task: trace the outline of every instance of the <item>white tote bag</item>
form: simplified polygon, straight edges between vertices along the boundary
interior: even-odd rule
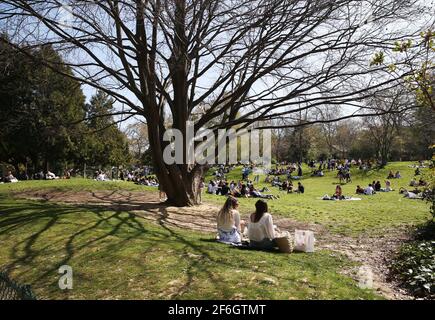
[[[313,231],[305,230],[295,230],[294,251],[305,252],[310,253],[314,252],[314,246],[315,240],[314,233]]]

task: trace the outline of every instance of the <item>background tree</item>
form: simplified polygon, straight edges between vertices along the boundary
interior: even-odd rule
[[[147,124],[139,121],[128,125],[126,130],[126,134],[128,138],[131,153],[137,164],[144,163],[149,149],[148,132]]]
[[[123,164],[128,161],[129,154],[126,138],[113,123],[114,119],[111,114],[113,110],[113,102],[103,93],[98,93],[87,107],[79,82],[54,71],[38,61],[45,59],[57,60],[59,70],[67,74],[72,74],[71,69],[63,64],[61,57],[50,46],[34,49],[31,55],[35,57],[44,57],[40,59],[29,59],[28,54],[18,53],[2,41],[0,47],[0,104],[2,108],[0,115],[0,161],[12,164],[17,172],[21,171],[19,166],[29,167],[33,172],[41,170],[51,170],[61,174],[66,167],[82,164],[86,162],[97,165]],[[87,116],[93,119],[83,123]]]
[[[273,130],[272,135],[272,156],[274,160],[278,163],[289,160],[288,159],[288,152],[290,147],[289,145],[289,141],[287,137],[289,133],[289,129],[283,128],[279,129]]]
[[[406,125],[406,129],[405,133],[407,137],[405,141],[405,149],[411,154],[418,155],[422,159],[431,159],[433,152],[431,146],[435,145],[435,112],[428,108],[419,108],[412,113],[411,120],[408,121]]]
[[[377,157],[381,162],[381,166],[385,166],[390,158],[393,145],[402,125],[404,115],[399,113],[391,112],[383,115],[365,118],[365,126],[368,128],[369,136],[374,143]],[[374,95],[371,100],[374,108],[386,110],[399,110],[413,104],[412,97],[409,93],[401,91],[388,91]]]
[[[87,127],[90,132],[86,135],[85,142],[88,147],[88,152],[86,155],[86,160],[87,164],[104,166],[111,165],[126,165],[131,160],[127,136],[119,130],[112,115],[114,108],[114,100],[102,91],[98,91],[91,99],[87,107]]]
[[[26,55],[17,53],[2,42],[0,53],[0,103],[2,110],[0,117],[0,135],[1,139],[0,148],[0,154],[1,160],[13,164],[18,170],[18,164],[32,164],[35,169],[59,169],[56,165],[63,161],[72,157],[78,141],[71,133],[75,131],[81,131],[83,126],[76,126],[72,124],[84,118],[84,102],[85,98],[77,81],[63,76],[39,63],[30,61]],[[33,50],[32,55],[57,61],[61,70],[66,73],[71,73],[70,67],[62,66],[62,61],[58,54],[49,46],[37,50]]]

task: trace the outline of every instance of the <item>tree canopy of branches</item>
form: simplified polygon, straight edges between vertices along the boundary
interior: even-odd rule
[[[273,120],[281,120],[279,127],[297,126],[298,113],[328,105],[337,105],[346,110],[341,119],[363,115],[386,113],[364,103],[365,99],[377,92],[401,85],[401,80],[409,74],[409,69],[392,74],[386,65],[370,65],[369,61],[379,48],[394,49],[394,43],[407,39],[418,39],[422,29],[431,28],[433,17],[423,20],[429,8],[420,6],[421,1],[397,0],[371,0],[367,1],[333,0],[144,0],[67,1],[7,0],[0,3],[0,22],[16,49],[51,44],[63,55],[79,81],[107,93],[131,109],[123,114],[144,116],[148,125],[148,136],[156,173],[171,203],[181,206],[194,204],[199,179],[205,168],[199,165],[166,165],[163,159],[165,120],[165,112],[172,121],[172,127],[186,134],[186,121],[195,120],[195,132],[204,127],[215,129],[236,127],[241,129],[260,123],[259,128],[275,127]],[[420,55],[423,50],[418,46],[407,56],[395,61],[395,66],[401,66]],[[45,65],[57,70],[57,61],[44,60]],[[311,115],[303,124],[321,122]],[[410,28],[409,19],[421,24]]]

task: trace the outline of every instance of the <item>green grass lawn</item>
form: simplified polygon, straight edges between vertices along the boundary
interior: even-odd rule
[[[408,167],[411,163],[402,162],[389,164],[386,168],[379,171],[375,170],[364,173],[356,169],[352,170],[352,183],[342,186],[344,195],[362,198],[362,201],[325,201],[317,199],[327,194],[333,196],[337,183],[336,172],[325,172],[325,178],[310,177],[310,171],[304,166],[304,178],[302,182],[305,187],[305,195],[281,193],[277,188],[271,188],[269,184],[260,183],[258,189],[266,186],[270,189],[272,194],[279,195],[281,199],[269,201],[271,213],[278,216],[287,217],[297,221],[320,224],[328,228],[331,232],[345,235],[356,236],[363,234],[378,235],[383,234],[386,229],[392,229],[403,226],[411,226],[420,224],[430,219],[429,206],[425,201],[404,199],[398,192],[400,187],[407,187],[414,175],[414,169]],[[379,193],[373,196],[355,196],[356,185],[365,187],[374,180],[380,180],[383,186],[389,170],[400,171],[403,179],[391,180],[395,192],[385,193]],[[256,199],[240,199],[241,211],[246,214],[253,211]],[[207,201],[219,204],[223,203],[222,197],[207,194],[203,197]],[[229,180],[237,181],[241,179],[241,169],[237,168],[228,175]],[[265,177],[261,176],[260,182],[263,182]],[[422,169],[423,173],[430,169]],[[212,177],[208,175],[207,182]]]
[[[280,254],[239,250],[213,242],[214,235],[188,231],[148,222],[127,211],[110,211],[106,208],[89,205],[69,205],[56,203],[13,199],[13,192],[28,190],[84,191],[99,190],[122,190],[150,192],[154,188],[146,188],[125,182],[96,182],[91,180],[74,179],[65,181],[35,181],[0,185],[0,269],[6,269],[12,277],[21,283],[30,283],[39,298],[48,299],[226,299],[234,298],[251,299],[377,299],[382,298],[372,291],[358,288],[357,282],[342,274],[343,271],[356,266],[346,258],[334,252],[321,250],[313,254]],[[422,201],[405,200],[396,192],[365,197],[359,202],[337,202],[317,200],[317,198],[334,192],[337,181],[331,172],[325,178],[311,178],[305,168],[306,177],[303,181],[307,192],[303,195],[288,195],[281,193],[281,200],[270,201],[271,212],[277,216],[288,217],[295,220],[322,224],[332,232],[349,235],[378,234],[398,226],[412,226],[426,221],[429,217],[428,205]],[[393,187],[397,189],[408,184],[415,170],[407,167],[408,163],[393,163],[384,170],[370,172],[366,176],[354,171],[353,183],[343,187],[345,195],[352,195],[357,184],[365,185],[374,180],[384,180],[390,169],[402,171],[403,179],[393,181]],[[74,271],[74,289],[66,292],[58,289],[58,268],[63,265],[70,265]],[[255,199],[242,199],[241,211],[248,214],[254,207]],[[206,195],[204,200],[221,205],[225,202],[223,197]],[[240,168],[230,173],[229,179],[239,180],[241,173]],[[280,193],[274,188],[273,193]]]
[[[244,251],[215,243],[212,235],[186,231],[149,223],[128,212],[115,212],[89,206],[70,206],[33,201],[14,200],[3,194],[0,199],[0,266],[9,271],[12,277],[22,283],[30,283],[38,298],[47,299],[229,299],[233,298],[250,299],[374,299],[381,298],[371,291],[359,289],[356,282],[346,276],[338,272],[353,265],[348,260],[337,254],[327,251],[320,251],[313,254],[294,254],[290,255],[262,252]],[[74,273],[74,288],[70,291],[61,291],[58,286],[58,268],[63,265],[72,266]]]
[[[48,190],[64,192],[67,191],[84,191],[113,190],[140,191],[148,190],[156,192],[157,188],[155,188],[140,186],[130,182],[120,181],[114,181],[98,182],[90,179],[76,178],[68,180],[44,180],[22,181],[18,183],[10,184],[0,184],[0,194],[11,194],[15,192],[43,190]]]

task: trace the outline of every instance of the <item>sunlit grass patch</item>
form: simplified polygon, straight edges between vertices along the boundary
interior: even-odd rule
[[[44,299],[374,299],[379,297],[371,291],[359,289],[356,281],[339,273],[345,269],[354,265],[344,257],[325,251],[320,251],[313,254],[281,254],[241,250],[216,243],[211,235],[162,226],[145,221],[128,212],[114,212],[96,208],[60,205],[21,200],[1,199],[0,208],[0,265],[8,270],[12,277],[23,283],[31,284],[38,297]],[[58,286],[58,268],[63,265],[70,265],[74,272],[74,288],[70,291],[61,291]]]

